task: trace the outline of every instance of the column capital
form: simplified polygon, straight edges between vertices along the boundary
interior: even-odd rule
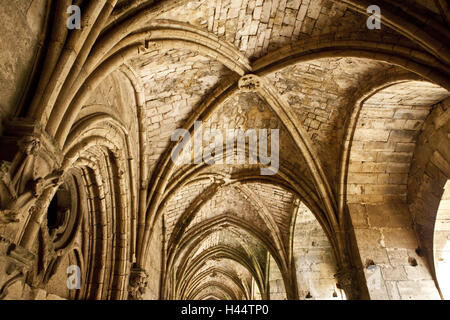
[[[135,264],[131,267],[130,272],[128,290],[129,295],[128,296],[128,300],[142,300],[142,298],[145,293],[147,287],[148,279],[148,272]]]
[[[338,270],[334,277],[337,281],[337,288],[343,290],[349,300],[357,299],[359,296],[359,284],[357,272],[357,268],[346,266],[348,267],[343,267]]]

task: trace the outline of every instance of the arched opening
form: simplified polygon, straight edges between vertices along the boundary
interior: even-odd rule
[[[78,192],[76,185],[76,179],[72,176],[67,176],[64,182],[57,190],[49,205],[46,216],[46,228],[41,228],[40,237],[42,240],[39,252],[44,253],[44,258],[39,262],[40,267],[35,280],[40,281],[46,292],[55,296],[68,299],[76,299],[80,298],[81,290],[83,285],[82,258],[75,245],[76,237],[82,218],[82,204],[79,203]],[[67,272],[71,267],[74,271],[74,278],[73,287],[68,285],[67,278],[69,277]]]
[[[269,296],[270,300],[287,300],[286,288],[283,279],[283,275],[273,257],[269,255],[268,275],[269,279],[268,281],[269,289]]]
[[[424,81],[402,81],[387,84],[360,100],[354,111],[355,122],[349,130],[355,130],[351,140],[346,185],[346,201],[350,212],[369,293],[371,299],[439,299],[439,294],[430,272],[427,259],[420,248],[420,232],[417,227],[422,221],[421,213],[414,209],[410,202],[411,176],[415,175],[414,162],[427,156],[417,149],[423,142],[421,138],[428,131],[426,123],[437,106],[449,96],[449,91],[435,84]]]
[[[70,193],[68,189],[64,187],[60,187],[51,201],[47,211],[47,225],[49,232],[51,236],[64,228],[67,224],[69,220],[72,207],[72,201]]]
[[[441,292],[442,297],[446,300],[450,300],[450,180],[447,180],[439,206],[436,218],[433,241],[434,264],[437,281]]]
[[[326,235],[313,213],[301,202],[297,210],[296,215],[293,244],[293,254],[295,263],[297,283],[299,299],[322,300],[342,300],[346,298],[343,290],[337,288],[334,276],[337,272],[337,267],[334,254],[332,248]]]
[[[286,293],[284,286],[282,274],[279,270],[279,267],[260,240],[247,231],[236,226],[225,223],[200,232],[192,238],[192,244],[186,246],[177,253],[178,257],[170,270],[168,288],[168,299],[200,299],[208,294],[227,300],[278,299],[286,299]]]

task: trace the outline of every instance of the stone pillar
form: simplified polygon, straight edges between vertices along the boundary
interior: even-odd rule
[[[387,300],[439,299],[439,293],[428,269],[426,260],[418,249],[419,245],[413,226],[414,225],[406,202],[391,202],[368,204],[349,204],[349,210],[355,232],[357,248],[364,268],[363,270],[370,300]]]

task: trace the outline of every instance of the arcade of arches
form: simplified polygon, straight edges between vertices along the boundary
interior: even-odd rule
[[[449,5],[447,0],[83,0],[0,0],[0,83],[0,299],[313,299],[450,299],[450,58]],[[172,150],[181,146],[182,140],[171,139],[176,128],[194,134],[211,128],[223,132],[230,129],[277,129],[279,133],[279,167],[275,175],[261,175],[262,163],[238,164],[214,157],[213,164],[194,160],[199,156],[185,148],[181,156],[172,160]],[[381,30],[367,27],[369,5],[379,5],[382,15]],[[67,28],[68,6],[81,7],[81,30]],[[243,149],[233,144],[231,155],[250,152],[248,140]]]

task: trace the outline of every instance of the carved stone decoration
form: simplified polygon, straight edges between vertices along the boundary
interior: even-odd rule
[[[25,276],[22,272],[19,272],[12,277],[7,280],[0,288],[0,300],[3,300],[8,294],[8,288],[18,281],[22,280],[26,277]]]
[[[42,212],[46,211],[47,219],[42,219],[38,235],[39,246],[38,247],[38,258],[32,271],[27,279],[31,283],[33,287],[45,287],[51,279],[56,273],[60,265],[67,253],[73,250],[73,241],[63,236],[66,234],[74,234],[76,229],[77,223],[69,224],[71,217],[76,220],[77,214],[71,215],[70,203],[63,202],[63,203],[58,202],[58,193],[55,193],[53,200],[56,206],[50,211],[44,199],[40,198],[30,210],[30,214],[33,216]],[[42,180],[42,187],[45,189],[51,187],[56,187],[63,181],[62,176],[62,172],[55,171]],[[48,217],[51,211],[52,217],[50,221]]]
[[[143,45],[139,47],[139,51],[140,53],[145,54],[156,50],[160,50],[162,48],[162,44],[161,43],[149,40],[146,40],[144,45]],[[148,35],[149,38],[151,36],[151,32],[149,32]]]
[[[46,184],[45,180],[41,178],[38,179],[33,181],[31,181],[30,186],[31,191],[32,191],[34,196],[36,197],[40,197],[45,188],[45,184]]]
[[[20,217],[25,216],[29,210],[36,202],[46,189],[59,186],[62,182],[63,172],[59,171],[54,171],[44,178],[32,179],[32,173],[34,164],[27,163],[29,158],[35,156],[29,155],[19,168],[15,176],[11,177],[10,165],[5,162],[0,162],[0,188],[3,190],[0,193],[0,224],[19,223]],[[30,152],[32,155],[36,150],[37,146],[29,147],[25,147],[24,152]],[[33,142],[31,145],[35,145]]]
[[[5,161],[0,161],[0,186],[6,189],[5,191],[9,196],[13,196],[14,198],[15,193],[10,176],[10,172],[11,164]]]
[[[39,254],[39,258],[37,262],[37,268],[32,276],[32,280],[33,286],[38,287],[44,285],[46,285],[51,278],[56,272],[62,260],[62,258],[67,250],[60,249],[56,249],[53,240],[54,235],[49,233],[47,226],[43,223],[41,226],[39,239],[40,243]]]
[[[0,165],[0,184],[3,191],[0,200],[0,224],[6,224],[19,222],[20,217],[25,215],[29,208],[42,193],[44,189],[45,181],[42,179],[34,179],[34,170],[36,158],[41,147],[41,143],[39,138],[33,135],[27,135],[18,140],[17,145],[20,151],[12,163],[8,163],[3,161]]]
[[[133,265],[130,272],[128,291],[129,294],[128,297],[129,300],[142,300],[145,293],[148,281],[148,274],[145,270],[141,268],[136,265]]]
[[[23,136],[17,143],[20,151],[14,160],[11,169],[11,178],[17,194],[23,194],[28,187],[28,183],[34,179],[34,171],[37,157],[41,147],[41,143],[39,138],[35,136]]]
[[[19,210],[16,210],[15,202],[19,199],[12,181],[11,180],[9,171],[10,169],[10,164],[1,160],[0,165],[0,190],[1,188],[0,197],[0,225],[2,225],[19,222],[20,214]],[[17,208],[20,209],[20,207]]]
[[[21,139],[18,142],[19,149],[24,153],[28,155],[37,155],[40,149],[41,145],[40,139],[38,137],[34,136],[26,136]]]
[[[1,224],[18,223],[19,221],[19,216],[20,216],[19,212],[18,212],[14,210],[0,210],[0,226]]]
[[[63,234],[65,232],[69,222],[70,213],[70,209],[66,208],[65,208],[61,210],[58,210],[58,222],[56,226],[52,228],[49,228],[49,234],[50,240],[55,243],[59,235]]]
[[[7,256],[14,260],[13,261],[13,262],[15,266],[15,269],[18,269],[26,271],[30,270],[35,257],[33,253],[30,252],[24,248],[15,244],[11,244],[8,249],[7,252]]]
[[[242,92],[255,92],[262,87],[262,81],[258,76],[251,74],[249,74],[244,76],[240,79],[238,84],[239,88]]]
[[[351,300],[359,298],[358,279],[357,270],[353,268],[347,267],[348,268],[343,268],[338,271],[334,276],[337,281],[337,288],[342,290],[346,293],[347,299]]]
[[[0,300],[1,300],[8,295],[8,288],[18,281],[24,281],[28,273],[31,269],[35,258],[34,254],[23,248],[13,243],[7,239],[0,237],[0,242],[5,242],[3,243],[9,244],[6,253],[5,257],[8,262],[8,266],[6,272],[9,276],[6,281],[0,284]]]

